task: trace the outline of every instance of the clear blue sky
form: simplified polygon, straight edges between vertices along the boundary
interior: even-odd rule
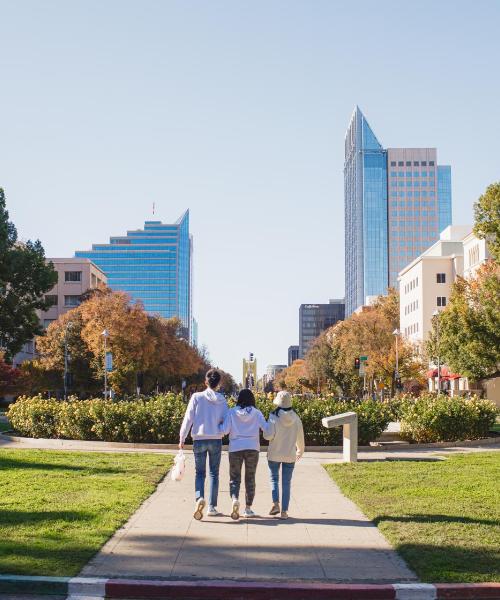
[[[48,256],[72,256],[74,251],[142,226],[155,201],[158,220],[173,221],[189,207],[195,246],[195,312],[200,328],[200,341],[207,344],[214,362],[241,379],[241,358],[251,350],[256,354],[261,372],[267,363],[285,363],[288,345],[298,342],[298,308],[301,303],[322,302],[344,295],[343,146],[345,130],[355,104],[359,104],[384,146],[437,146],[439,163],[452,165],[454,224],[472,222],[472,203],[490,182],[500,179],[500,38],[500,2],[496,0],[394,2],[315,0],[190,1],[62,0],[0,0],[0,184],[6,191],[9,210],[22,238],[40,238]]]

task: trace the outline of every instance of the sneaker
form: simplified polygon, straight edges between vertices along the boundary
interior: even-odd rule
[[[247,518],[251,518],[256,516],[256,515],[253,510],[249,507],[246,507],[243,513],[243,517]]]
[[[275,502],[272,506],[270,512],[269,510],[269,515],[273,515],[271,516],[278,515],[281,511],[279,502]]]
[[[217,508],[213,506],[210,506],[208,507],[207,516],[212,517],[222,516],[221,515],[221,514],[217,509]]]
[[[287,511],[281,511],[281,513],[280,518],[283,519],[287,519],[289,518],[288,513]]]
[[[193,515],[194,519],[199,520],[203,519],[203,510],[206,504],[204,499],[203,498],[199,498],[196,503],[196,507],[195,511]]]
[[[232,507],[231,518],[234,520],[239,520],[240,516],[239,511],[240,505],[239,501],[235,498],[232,503]]]

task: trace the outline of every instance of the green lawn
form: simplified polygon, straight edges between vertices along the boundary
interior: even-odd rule
[[[496,422],[490,429],[492,431],[494,431],[500,433],[500,423]]]
[[[0,449],[0,574],[59,575],[74,576],[148,496],[170,467],[173,458],[164,455],[128,454]]]
[[[2,432],[10,430],[11,428],[10,424],[8,422],[0,421],[0,432]]]
[[[463,582],[500,581],[500,452],[488,452],[452,455],[445,460],[408,460],[329,465],[325,467],[345,495],[354,500],[368,517],[372,519],[423,582]]]

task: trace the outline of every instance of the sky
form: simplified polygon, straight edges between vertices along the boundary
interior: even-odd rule
[[[241,359],[253,351],[262,374],[267,364],[286,364],[288,345],[298,344],[298,311],[301,303],[320,303],[344,296],[343,152],[345,131],[355,105],[359,105],[383,146],[437,147],[439,163],[452,165],[453,224],[472,223],[473,203],[490,183],[500,179],[500,37],[500,0],[392,1],[282,0],[135,0],[0,0],[0,184],[5,190],[8,209],[22,239],[40,239],[48,257],[66,257],[155,219],[173,223],[189,207],[194,245],[194,314],[199,323],[200,342],[207,345],[213,363],[241,380]]]

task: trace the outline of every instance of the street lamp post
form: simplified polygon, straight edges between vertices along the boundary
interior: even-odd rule
[[[437,363],[437,377],[438,381],[437,385],[438,389],[437,392],[440,396],[441,389],[441,385],[440,362],[439,338],[439,310],[434,310],[433,315],[436,319],[436,341]]]
[[[398,339],[400,334],[400,330],[397,327],[393,332],[394,337],[395,335],[395,344],[396,364],[395,375],[396,391],[396,395],[399,390],[398,391],[399,369],[399,364],[398,343]]]
[[[107,338],[109,337],[109,333],[107,329],[103,329],[102,335],[104,338],[104,397],[106,400],[108,394],[107,389]]]

